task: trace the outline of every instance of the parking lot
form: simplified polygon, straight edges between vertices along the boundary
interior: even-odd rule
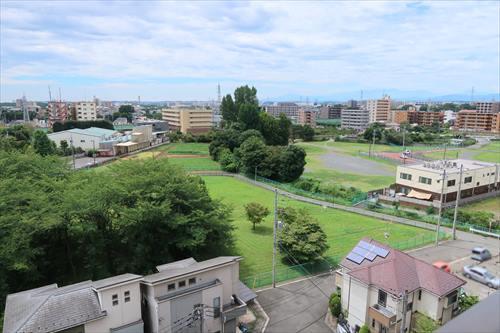
[[[459,240],[442,242],[438,247],[432,246],[416,250],[410,252],[411,255],[415,257],[430,263],[438,261],[444,261],[449,263],[453,272],[463,279],[468,283],[463,287],[467,294],[479,296],[481,300],[486,297],[495,290],[473,280],[464,277],[462,273],[464,265],[479,264],[471,258],[471,249],[478,246],[483,246],[489,249],[492,254],[493,258],[478,265],[486,267],[493,275],[500,276],[500,266],[499,249],[500,241],[492,238],[481,237],[477,237],[466,240]]]

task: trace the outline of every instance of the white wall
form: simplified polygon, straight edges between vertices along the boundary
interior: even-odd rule
[[[347,318],[351,326],[359,325],[360,327],[366,323],[368,304],[368,288],[364,285],[357,281],[351,278],[351,287],[349,293],[349,286],[347,292],[350,299],[349,301],[348,314]]]
[[[103,290],[98,293],[101,304],[101,309],[107,312],[107,316],[100,320],[90,322],[85,325],[85,333],[96,333],[109,332],[110,329],[118,327],[141,320],[141,300],[140,285],[138,281]],[[130,302],[124,302],[124,294],[126,291],[130,291]],[[112,295],[118,295],[118,305],[112,305]]]
[[[211,306],[213,305],[213,299],[220,296],[221,304],[221,312],[219,318],[208,318],[204,321],[204,325],[203,332],[213,332],[222,331],[222,310],[223,288],[220,284],[218,286],[204,290],[202,294],[202,303]]]
[[[71,147],[71,139],[73,139],[73,145],[75,148],[79,147],[84,150],[88,150],[93,149],[94,145],[93,141],[94,139],[96,150],[99,146],[99,142],[101,142],[102,138],[95,136],[85,135],[77,133],[72,133],[64,131],[48,134],[49,139],[55,142],[58,147],[60,146],[60,142],[64,140],[67,142],[69,147]]]

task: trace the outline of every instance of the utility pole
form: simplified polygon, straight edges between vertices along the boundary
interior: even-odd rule
[[[272,279],[272,283],[274,289],[276,286],[276,255],[277,235],[277,215],[278,207],[277,209],[278,203],[278,191],[275,187],[274,209],[274,213],[273,232],[273,262]]]
[[[257,181],[256,176],[257,178],[257,166],[255,166],[254,177],[254,181],[256,182]]]
[[[441,190],[440,201],[438,217],[437,225],[436,230],[436,238],[435,245],[438,246],[439,244],[439,236],[441,219],[442,215],[443,199],[444,191],[444,187],[446,175],[446,168],[444,165],[443,169],[443,173]]]
[[[93,163],[94,167],[96,163],[96,153],[95,144],[95,140],[92,140],[93,144]]]
[[[447,146],[445,142],[444,147],[443,160],[446,161],[446,158]]]
[[[400,333],[405,333],[406,317],[407,311],[408,295],[407,290],[405,290],[402,296],[402,302],[403,300],[402,309],[402,322],[400,328]]]
[[[75,149],[73,143],[73,139],[74,138],[70,137],[70,141],[72,149],[72,155],[73,165],[73,169],[76,170],[75,153]]]
[[[403,164],[406,164],[406,160],[407,156],[406,157],[405,141],[405,131],[406,127],[404,125],[403,127]]]
[[[456,224],[458,209],[459,202],[461,194],[461,188],[463,172],[463,164],[461,164],[460,168],[460,172],[458,188],[456,199],[454,214],[452,230],[452,239],[455,240],[456,238]]]

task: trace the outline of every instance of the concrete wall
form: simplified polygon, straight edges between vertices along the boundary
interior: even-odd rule
[[[73,139],[73,144],[75,148],[79,147],[84,150],[88,150],[93,149],[94,144],[93,144],[92,140],[96,141],[95,142],[95,148],[97,149],[99,148],[99,144],[103,139],[97,136],[84,135],[76,133],[71,133],[64,131],[48,134],[48,138],[56,143],[59,148],[60,142],[64,140],[67,142],[69,147],[71,147],[71,139]]]
[[[350,291],[348,284],[346,292],[346,297],[349,299],[348,304],[348,308],[346,308],[348,312],[347,318],[351,326],[357,325],[361,327],[362,325],[366,323],[367,317],[367,310],[369,305],[368,288],[364,285],[357,281],[349,277],[349,279],[344,278],[344,280],[351,280]],[[344,291],[342,291],[343,295],[344,297]]]

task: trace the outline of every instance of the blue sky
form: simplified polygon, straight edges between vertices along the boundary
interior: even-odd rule
[[[9,102],[25,93],[29,99],[44,100],[48,98],[48,84],[55,92],[60,86],[64,99],[73,100],[89,99],[94,95],[106,100],[136,99],[139,94],[142,100],[162,100],[215,99],[217,82],[221,84],[223,93],[229,93],[237,86],[244,84],[256,85],[261,99],[285,96],[327,96],[342,93],[359,95],[359,91],[400,91],[404,94],[431,95],[462,93],[469,94],[473,85],[477,93],[499,93],[500,3],[483,1],[391,2],[362,1],[358,2],[222,2],[110,1],[104,2],[84,1],[13,1],[1,0],[0,5],[0,100]]]

